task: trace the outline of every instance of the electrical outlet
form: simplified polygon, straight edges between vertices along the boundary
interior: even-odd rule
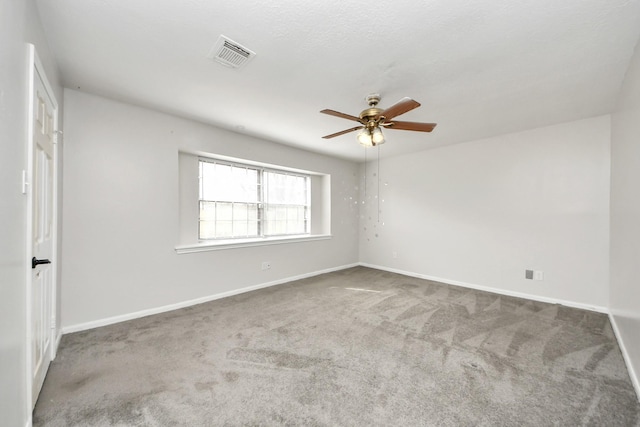
[[[397,259],[398,258],[398,254],[397,251],[393,251],[392,253],[392,257],[393,259]]]
[[[271,268],[271,263],[267,261],[263,262],[262,261],[261,269],[263,270],[267,270]]]
[[[540,281],[544,280],[544,273],[541,271],[534,271],[533,279],[539,281]]]
[[[532,270],[525,270],[525,279],[533,280],[534,276],[534,271]]]

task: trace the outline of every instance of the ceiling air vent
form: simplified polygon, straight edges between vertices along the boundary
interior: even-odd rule
[[[222,35],[221,35],[207,57],[221,63],[226,66],[234,68],[239,68],[245,65],[249,60],[255,56],[255,53],[247,48],[233,41]]]

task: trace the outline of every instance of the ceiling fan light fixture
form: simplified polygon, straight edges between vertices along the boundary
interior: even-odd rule
[[[372,128],[366,127],[361,130],[358,134],[357,139],[360,145],[367,147],[372,147],[384,143],[385,139],[380,127],[377,126]]]
[[[374,146],[372,135],[369,129],[365,127],[358,133],[357,138],[359,144],[365,147],[369,147]]]
[[[374,146],[377,145],[385,143],[385,139],[380,127],[375,127],[372,132],[371,134],[372,142]]]

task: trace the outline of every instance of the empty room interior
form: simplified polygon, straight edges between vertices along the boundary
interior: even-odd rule
[[[0,254],[0,424],[8,426],[209,425],[640,425],[640,0],[537,2],[404,1],[391,3],[352,2],[216,2],[202,1],[2,0],[0,34],[0,186],[2,194]]]

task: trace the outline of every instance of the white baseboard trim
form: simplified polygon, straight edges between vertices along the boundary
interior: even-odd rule
[[[207,302],[252,291],[282,284],[315,276],[359,266],[359,263],[345,265],[289,277],[273,281],[242,288],[172,304],[111,317],[74,325],[64,326],[61,331],[61,335],[96,328],[139,318],[170,311]]]
[[[54,347],[52,357],[53,355],[52,359],[56,359],[55,358],[57,354],[58,350],[62,337],[63,333],[61,328],[57,332],[56,338],[54,343]]]
[[[423,279],[479,290],[509,296],[528,299],[536,301],[554,304],[558,304],[570,307],[588,310],[606,314],[610,314],[608,308],[600,306],[593,306],[581,303],[546,297],[496,288],[489,287],[475,284],[417,273],[366,263],[359,263],[361,266],[390,272]]]
[[[32,414],[29,414],[29,415],[26,422],[26,427],[32,427]]]
[[[630,378],[635,390],[637,399],[640,403],[640,379],[635,371],[633,366],[631,362],[631,357],[628,352],[625,345],[622,335],[618,327],[615,317],[614,313],[609,313],[609,317],[611,325],[618,343],[629,374]]]

